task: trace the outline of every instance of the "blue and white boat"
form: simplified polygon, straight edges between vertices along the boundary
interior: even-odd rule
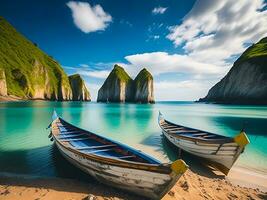
[[[55,141],[56,145],[63,156],[71,163],[92,176],[100,182],[140,195],[153,199],[161,199],[175,184],[188,167],[184,162],[185,161],[179,159],[172,163],[168,163],[164,164],[153,158],[141,152],[123,144],[114,141],[77,127],[65,121],[54,112],[53,116],[53,120],[50,126],[51,130],[50,139]]]

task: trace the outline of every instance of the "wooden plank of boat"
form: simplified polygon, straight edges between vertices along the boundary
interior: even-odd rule
[[[67,122],[63,119],[57,116],[56,112],[54,112],[51,127],[52,136],[59,150],[64,157],[74,165],[92,176],[101,182],[131,192],[154,199],[159,199],[165,195],[177,181],[186,170],[189,167],[180,159],[172,163],[162,163],[155,159],[141,152],[130,147],[90,132],[79,128]]]
[[[165,119],[159,111],[158,122],[160,127],[165,137],[173,144],[179,148],[187,152],[199,157],[203,158],[208,161],[214,167],[221,171],[226,175],[227,175],[229,171],[242,152],[244,151],[246,145],[249,144],[249,140],[247,136],[243,130],[236,136],[232,138],[204,131],[175,124]],[[179,128],[183,128],[183,131],[171,131],[176,128],[173,127]],[[165,127],[172,127],[171,130]]]
[[[86,134],[82,133],[78,133],[76,134],[64,134],[61,136],[57,138],[60,139],[66,139],[74,137],[79,137]]]
[[[110,147],[114,147],[117,145],[112,144],[111,145],[107,145],[95,146],[91,146],[85,147],[75,148],[78,150],[94,149],[103,148]]]
[[[64,142],[77,141],[86,140],[90,139],[88,137],[87,138],[83,138],[69,139],[58,139],[59,141]]]

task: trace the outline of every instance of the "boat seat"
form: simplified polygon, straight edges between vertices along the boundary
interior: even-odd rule
[[[166,125],[162,127],[166,128],[180,128],[180,127],[173,125]]]
[[[111,148],[109,149],[103,149],[90,151],[84,151],[87,153],[93,153],[94,154],[100,152],[104,152],[113,150],[115,149]]]
[[[180,131],[185,130],[180,128],[176,128],[174,129],[164,129],[165,131],[172,132]]]
[[[65,131],[66,131],[68,130],[64,127],[62,127],[58,126],[58,127],[60,131],[60,132]]]
[[[59,129],[63,129],[63,131],[71,131],[76,130],[78,129],[66,127],[59,127]]]
[[[181,131],[177,131],[174,133],[181,134],[196,134],[200,132],[201,131],[193,131],[187,130],[183,130]]]
[[[69,134],[62,136],[62,134],[59,134],[58,139],[65,139],[75,137],[81,136],[86,134],[82,133],[79,133],[81,134],[71,134],[67,135]]]
[[[103,143],[96,141],[92,139],[87,139],[89,140],[75,141],[70,141],[69,143],[75,148],[81,148],[93,146],[98,146],[103,145]]]
[[[204,133],[194,133],[196,134],[192,133],[191,134],[192,136],[199,137],[204,137],[208,135],[210,134]]]
[[[135,158],[137,157],[132,155],[128,156],[118,156],[120,157],[109,155],[101,155],[102,157],[114,159],[126,159],[131,158]]]
[[[213,138],[211,139],[218,138],[218,139],[222,138],[222,139],[226,137],[223,136],[215,135],[206,135],[208,136],[204,136],[204,138]]]
[[[110,147],[114,147],[117,145],[113,144],[109,144],[111,145],[104,145],[96,146],[92,146],[84,147],[76,148],[77,150],[81,150],[94,149],[103,148]]]
[[[185,131],[183,132],[176,132],[177,134],[182,135],[190,135],[194,136],[195,135],[194,132],[189,132]]]
[[[87,140],[91,138],[87,137],[85,138],[80,138],[74,139],[76,138],[72,139],[58,139],[62,142],[66,142],[75,141]]]
[[[170,128],[164,129],[169,131],[174,130],[183,130],[185,128],[177,127],[175,128]]]
[[[125,156],[117,157],[120,159],[133,158],[137,156],[130,155],[129,156]]]
[[[64,131],[59,133],[62,135],[68,135],[74,133],[80,133],[82,131],[77,131],[79,130],[75,131]]]

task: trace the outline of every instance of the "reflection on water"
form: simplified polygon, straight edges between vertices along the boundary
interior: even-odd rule
[[[230,136],[234,136],[244,127],[249,136],[251,143],[238,161],[236,165],[242,165],[256,168],[267,171],[267,160],[265,159],[267,155],[267,125],[267,107],[247,106],[236,106],[197,104],[189,102],[163,102],[152,105],[134,104],[108,104],[81,102],[49,102],[36,101],[32,102],[18,102],[0,103],[0,171],[18,173],[32,174],[50,176],[57,176],[83,178],[89,179],[85,174],[68,163],[59,153],[55,147],[46,136],[50,133],[45,129],[51,121],[51,116],[54,108],[65,119],[78,126],[129,145],[142,150],[162,161],[174,160],[178,158],[178,150],[169,144],[162,135],[157,124],[157,116],[159,110],[171,121],[184,125]],[[191,166],[200,162],[194,157],[183,153],[182,156]]]

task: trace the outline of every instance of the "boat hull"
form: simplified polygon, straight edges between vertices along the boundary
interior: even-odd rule
[[[141,170],[128,168],[105,164],[91,160],[81,155],[71,151],[60,144],[61,143],[56,142],[57,147],[63,156],[71,163],[96,179],[100,182],[120,189],[127,190],[127,191],[153,199],[161,199],[164,194],[170,189],[171,189],[180,177],[181,175],[177,176],[173,171],[171,174],[162,174],[145,170]]]
[[[226,175],[230,172],[229,171],[240,155],[244,150],[246,145],[250,143],[243,129],[239,134],[232,138],[200,130],[176,124],[175,124],[164,119],[161,113],[159,111],[158,122],[163,134],[167,139],[167,140],[180,149],[191,154],[199,157],[205,160],[206,163],[216,168],[222,172]]]
[[[226,176],[238,157],[242,153],[243,149],[234,143],[228,143],[224,144],[220,147],[220,144],[212,144],[198,143],[179,138],[173,137],[163,130],[164,131],[162,131],[164,135],[168,140],[170,142],[177,147],[183,150],[184,151],[196,156],[206,159],[210,165],[218,169],[224,173]],[[220,148],[218,151],[219,146]]]

